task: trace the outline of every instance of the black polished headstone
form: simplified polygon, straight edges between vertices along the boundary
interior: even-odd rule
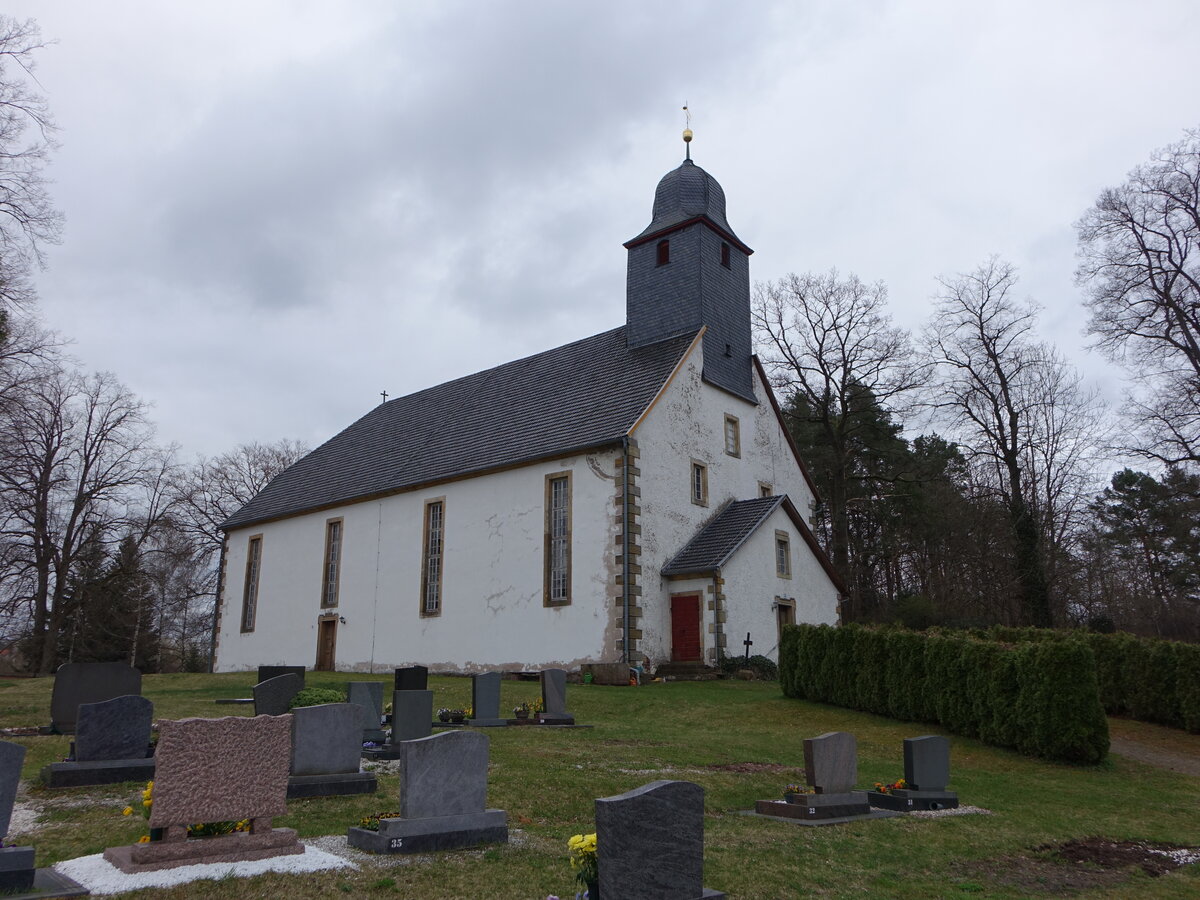
[[[370,682],[348,682],[347,687],[347,701],[360,707],[362,718],[362,733],[361,740],[380,743],[386,739],[386,732],[381,728],[383,683],[375,681]]]
[[[26,750],[24,746],[12,742],[0,741],[0,841],[7,835],[17,791]]]
[[[949,782],[950,752],[949,740],[942,736],[928,735],[919,737],[903,739],[903,748],[905,781],[908,788],[920,791],[945,791]]]
[[[473,714],[468,723],[475,726],[498,726],[507,725],[507,719],[499,716],[502,674],[498,672],[489,672],[472,676],[472,702]]]
[[[306,667],[302,665],[298,666],[274,665],[264,665],[258,667],[257,678],[258,683],[287,674],[294,674],[298,675],[303,686],[305,678]]]
[[[361,732],[361,708],[352,703],[331,703],[307,707],[298,707],[292,710],[292,750],[290,774],[297,775],[339,774],[359,771],[362,747]]]
[[[420,665],[396,668],[394,672],[394,690],[398,691],[409,690],[418,690],[423,691],[427,689],[428,675],[428,668]]]
[[[75,728],[79,704],[93,703],[128,695],[141,695],[141,672],[125,663],[115,662],[98,663],[67,663],[59,667],[55,675],[51,704],[51,729],[59,733],[72,733]]]
[[[433,715],[433,692],[428,690],[398,690],[393,692],[393,706],[391,740],[392,744],[426,737],[430,735]]]
[[[574,724],[574,717],[566,708],[567,673],[564,669],[557,668],[542,670],[541,675],[541,689],[543,705],[543,711],[539,718],[544,724]]]
[[[80,705],[76,729],[75,746],[75,761],[82,762],[117,760],[144,759],[147,755],[153,715],[153,703],[145,697],[130,695],[110,700]]]
[[[599,894],[603,898],[654,898],[658,900],[698,900],[703,897],[725,897],[722,893],[703,889],[704,790],[691,782],[658,780],[620,795],[595,800]]]
[[[289,712],[289,705],[293,697],[303,689],[303,679],[293,672],[269,679],[254,686],[253,693],[256,716],[261,715],[279,716]]]

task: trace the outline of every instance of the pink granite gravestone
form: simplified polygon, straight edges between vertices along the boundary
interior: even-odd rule
[[[271,827],[271,817],[285,814],[291,747],[291,715],[161,721],[150,828],[164,828],[164,840],[105,850],[104,857],[125,872],[150,871],[194,863],[250,860],[305,852],[293,829]],[[204,838],[187,838],[187,827],[192,824],[231,821],[250,820],[251,831]]]

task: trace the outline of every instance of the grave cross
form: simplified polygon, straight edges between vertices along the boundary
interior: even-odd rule
[[[750,648],[753,644],[753,640],[752,642],[749,631],[744,642],[743,642],[746,648],[745,660],[748,663],[750,655]]]

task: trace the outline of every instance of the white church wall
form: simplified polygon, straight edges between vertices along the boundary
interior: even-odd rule
[[[495,667],[571,666],[601,657],[613,641],[609,595],[615,572],[617,449],[519,468],[238,530],[228,536],[226,579],[217,658],[217,671],[241,670],[271,663],[314,665],[317,654],[317,618],[332,611],[346,621],[337,625],[336,668],[380,673],[396,666],[419,663],[436,670],[470,672]],[[546,476],[569,471],[571,479],[572,585],[570,605],[548,608],[543,604]],[[445,547],[441,612],[437,616],[420,616],[425,502],[437,498],[444,499]],[[326,521],[343,518],[342,558],[337,609],[322,610],[320,600]],[[263,535],[257,622],[252,634],[239,632],[248,537]]]
[[[657,573],[728,500],[745,500],[760,496],[760,485],[769,485],[773,494],[787,493],[803,515],[810,515],[813,496],[770,404],[766,386],[755,371],[755,394],[761,401],[756,405],[705,383],[701,377],[703,365],[702,347],[697,343],[663,395],[636,430],[640,454],[642,546],[642,639],[639,650],[657,663],[670,660],[671,645],[669,596],[676,588]],[[707,466],[708,500],[705,506],[691,502],[692,462]],[[740,435],[740,457],[725,453],[725,415],[737,416]],[[715,620],[704,602],[702,628],[706,650],[711,646],[707,625]],[[828,579],[818,566],[821,589],[828,585]],[[808,554],[807,546],[798,541],[798,547]]]
[[[750,651],[778,661],[778,621],[775,606],[778,601],[791,601],[795,610],[795,621],[816,624],[835,624],[837,620],[837,591],[806,544],[786,511],[780,506],[769,516],[734,555],[723,570],[726,611],[727,656],[743,656],[745,652],[744,640],[748,631],[754,643]],[[776,532],[785,533],[788,537],[790,556],[790,577],[779,576],[776,558]]]

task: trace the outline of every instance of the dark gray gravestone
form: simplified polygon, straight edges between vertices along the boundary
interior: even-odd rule
[[[260,683],[279,676],[287,674],[294,674],[298,675],[303,687],[306,670],[306,666],[265,665],[258,667],[257,678],[257,682]]]
[[[469,721],[470,725],[487,727],[507,725],[507,719],[499,717],[502,673],[490,672],[472,676],[472,700],[473,716]]]
[[[949,781],[949,740],[942,736],[931,735],[904,739],[903,744],[904,766],[904,776],[907,788],[920,791],[945,791]]]
[[[154,705],[146,698],[134,694],[96,703],[81,704],[79,708],[75,741],[75,760],[81,762],[146,759],[150,739]]]
[[[539,719],[546,724],[574,724],[574,717],[566,708],[567,674],[565,670],[556,668],[543,670],[541,674],[541,689],[544,710]]]
[[[430,736],[433,714],[433,692],[428,690],[399,690],[393,692],[393,705],[391,743],[413,740]]]
[[[813,738],[804,740],[804,753],[806,778],[817,794],[840,794],[852,792],[857,779],[856,739],[853,734],[842,732],[832,732]]]
[[[360,767],[361,749],[361,713],[358,706],[348,703],[332,703],[293,709],[291,766],[290,771],[292,775],[310,775],[358,772]]]
[[[399,782],[399,817],[380,820],[378,832],[349,828],[348,839],[351,846],[376,852],[393,853],[418,853],[471,846],[482,843],[506,842],[508,838],[506,814],[503,810],[486,809],[486,796],[489,740],[486,735],[468,731],[450,731],[396,745]]]
[[[23,746],[9,742],[0,742],[0,839],[4,838],[7,834],[26,750]],[[28,890],[33,886],[35,875],[35,855],[33,847],[0,846],[0,891],[15,892]]]
[[[394,690],[418,690],[423,691],[427,689],[428,669],[424,666],[417,665],[409,667],[396,668],[394,672]]]
[[[362,720],[361,725],[362,731],[361,740],[379,743],[385,740],[387,733],[381,728],[383,683],[374,682],[349,682],[347,686],[347,701],[357,705],[361,711]]]
[[[60,733],[74,732],[79,704],[99,702],[127,695],[141,695],[141,672],[124,663],[114,662],[98,663],[67,663],[59,667],[55,676],[51,704],[51,729]]]
[[[26,750],[24,746],[12,742],[0,741],[0,839],[4,838],[7,834],[11,819],[12,810],[15,800]]]
[[[703,788],[691,782],[658,780],[620,795],[595,800],[599,893],[602,898],[654,898],[658,900],[698,900],[703,897],[725,897],[721,894],[703,889]]]
[[[290,701],[303,687],[303,679],[294,672],[268,679],[254,686],[253,693],[256,716],[261,715],[277,716],[288,713]]]

